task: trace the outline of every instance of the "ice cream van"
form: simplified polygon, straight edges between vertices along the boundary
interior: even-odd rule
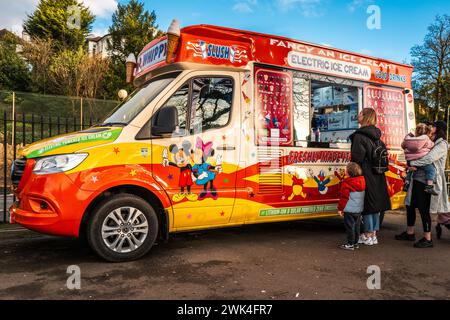
[[[171,233],[204,229],[335,216],[339,197],[338,190],[350,158],[349,135],[358,127],[357,114],[364,107],[374,108],[378,115],[378,123],[390,153],[390,170],[386,174],[393,207],[398,208],[405,198],[402,191],[404,167],[400,144],[406,133],[416,125],[411,86],[412,66],[277,36],[208,25],[198,25],[181,28],[174,20],[167,35],[148,44],[136,58],[132,54],[127,61],[128,80],[133,82],[136,88],[102,123],[86,130],[41,141],[25,147],[14,164],[12,177],[18,201],[10,208],[11,221],[45,234],[74,237],[86,237],[93,250],[107,261],[124,261],[136,259],[147,253],[158,239],[168,239]]]

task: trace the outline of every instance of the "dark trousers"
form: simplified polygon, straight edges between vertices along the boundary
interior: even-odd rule
[[[347,243],[352,245],[357,244],[360,236],[360,232],[361,218],[362,218],[361,214],[351,213],[344,212],[344,223],[347,235]]]
[[[424,192],[426,184],[414,180],[412,188],[411,206],[407,206],[407,223],[408,227],[414,227],[416,220],[416,208],[418,209],[421,216],[423,227],[424,232],[431,232],[431,221],[430,208],[431,194]]]

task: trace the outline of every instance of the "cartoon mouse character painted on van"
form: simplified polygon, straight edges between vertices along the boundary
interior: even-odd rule
[[[190,201],[197,201],[198,197],[197,195],[191,193],[191,186],[193,185],[191,160],[191,143],[188,141],[183,141],[181,148],[174,144],[170,145],[169,150],[172,154],[175,162],[168,161],[167,149],[164,150],[163,157],[163,167],[172,166],[176,167],[180,169],[179,184],[180,189],[181,187],[180,193],[174,195],[171,199],[175,202],[179,202],[186,198]],[[188,190],[185,193],[185,187]]]
[[[195,183],[200,186],[203,186],[203,191],[199,194],[198,200],[203,200],[207,196],[209,192],[212,198],[215,200],[218,198],[217,191],[214,186],[213,182],[216,177],[216,174],[220,174],[222,171],[221,156],[217,156],[216,166],[212,166],[212,165],[206,162],[208,158],[214,156],[215,151],[212,147],[214,143],[210,142],[204,143],[200,137],[197,137],[196,146],[193,152],[194,164],[192,171],[195,178]],[[209,184],[209,191],[208,189],[208,182]]]

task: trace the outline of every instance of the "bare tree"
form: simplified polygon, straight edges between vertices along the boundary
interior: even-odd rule
[[[415,68],[415,85],[420,99],[424,100],[428,100],[428,106],[432,108],[432,119],[437,120],[441,112],[445,115],[445,119],[448,119],[448,110],[450,103],[449,95],[450,87],[450,16],[445,15],[443,16],[437,16],[434,23],[429,26],[428,31],[423,44],[414,46],[411,50],[412,62]],[[432,97],[431,101],[427,99]]]
[[[34,92],[35,91],[46,93],[48,88],[49,76],[49,66],[50,66],[54,50],[53,47],[53,41],[50,39],[43,40],[45,39],[34,38],[31,42],[24,42],[22,54],[31,67],[31,81]]]

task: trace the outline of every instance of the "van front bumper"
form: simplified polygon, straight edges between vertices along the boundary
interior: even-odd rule
[[[33,174],[23,186],[22,190],[16,194],[18,199],[9,209],[10,217],[11,222],[19,224],[30,230],[52,235],[72,237],[78,237],[81,222],[83,215],[92,196],[93,192],[82,190],[71,181],[63,172],[58,174],[40,175]]]

